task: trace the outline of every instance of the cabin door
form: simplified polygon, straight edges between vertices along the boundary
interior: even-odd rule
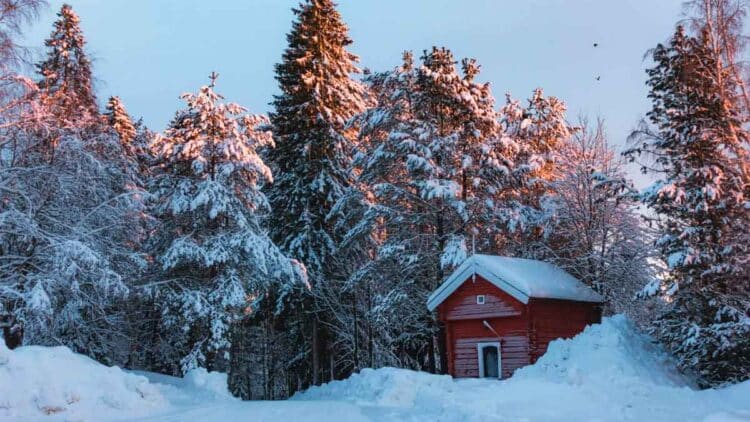
[[[483,342],[477,344],[479,371],[479,378],[492,378],[496,379],[501,378],[501,350],[499,342]]]

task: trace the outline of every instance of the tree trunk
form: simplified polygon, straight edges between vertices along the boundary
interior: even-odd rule
[[[428,347],[428,371],[433,374],[437,373],[435,354],[435,346],[434,337],[432,334],[429,338]]]
[[[263,323],[265,330],[264,329],[263,354],[263,369],[262,367],[263,375],[263,390],[264,388],[263,398],[268,400],[273,399],[271,390],[270,377],[270,369],[269,369],[271,357],[271,353],[269,339],[269,324],[266,316],[266,319]]]
[[[319,385],[320,362],[319,347],[319,333],[317,317],[312,318],[312,325],[311,329],[312,333],[312,383],[314,385]]]
[[[23,333],[24,331],[22,326],[18,324],[11,324],[13,325],[3,326],[3,335],[6,347],[11,350],[21,346],[23,343]]]
[[[368,353],[369,367],[372,368],[375,366],[374,361],[374,335],[372,327],[372,322],[368,317],[367,321],[368,341]],[[367,308],[368,311],[367,316],[371,315],[372,309],[372,296],[371,289],[369,281],[367,281]]]
[[[352,373],[359,370],[359,360],[358,339],[359,335],[358,334],[357,304],[357,297],[356,292],[354,293],[352,299],[353,326],[353,364]]]
[[[445,374],[447,370],[447,353],[445,329],[445,325],[439,322],[438,340],[438,350],[440,367],[439,374]]]
[[[445,369],[447,361],[446,350],[444,339],[443,330],[439,323],[434,319],[432,319],[432,323],[438,325],[438,332],[436,340],[432,334],[430,344],[430,372],[437,373],[435,344],[437,341],[437,353],[439,356],[441,374]],[[443,216],[442,214],[438,214],[437,219],[437,232],[439,253],[442,254],[445,248],[445,230]],[[438,261],[437,273],[437,279],[435,285],[433,286],[433,290],[442,284],[445,275],[442,267]]]
[[[334,358],[333,354],[330,350],[329,352],[329,378],[330,376],[329,381],[333,381],[335,379],[334,362]]]

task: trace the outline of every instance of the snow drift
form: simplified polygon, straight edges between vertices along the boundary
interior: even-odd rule
[[[327,421],[341,420],[352,421],[551,421],[584,420],[627,421],[633,420],[687,421],[729,421],[750,420],[750,381],[723,389],[698,391],[677,372],[666,355],[623,316],[614,316],[589,327],[574,339],[550,342],[548,352],[534,365],[522,368],[509,380],[463,379],[454,381],[451,377],[393,368],[365,369],[345,380],[332,382],[298,394],[288,401],[241,401],[228,394],[225,374],[196,369],[182,378],[150,373],[132,373],[101,365],[66,348],[25,347],[10,351],[0,344],[0,419],[47,420],[108,420],[209,421],[242,420],[282,421],[292,420]]]
[[[377,420],[409,420],[477,421],[514,420],[543,421],[578,420],[640,420],[689,421],[750,420],[750,381],[726,389],[697,391],[691,387],[691,382],[679,374],[667,355],[652,342],[651,338],[639,332],[626,317],[619,315],[603,319],[601,324],[593,325],[574,338],[550,343],[548,351],[536,364],[521,369],[510,379],[502,381],[477,379],[454,380],[447,376],[440,376],[393,368],[366,369],[345,380],[332,382],[296,395],[293,400],[342,400],[362,406],[388,410]]]
[[[514,375],[513,379],[541,379],[553,382],[580,385],[589,384],[620,385],[640,382],[665,386],[683,387],[693,384],[680,374],[670,357],[659,347],[653,343],[651,337],[639,332],[632,322],[623,315],[616,315],[602,319],[602,323],[588,326],[582,333],[571,339],[560,339],[550,343],[547,351],[535,364],[521,368]]]
[[[28,346],[9,351],[0,337],[0,419],[7,418],[36,420],[48,414],[50,420],[94,420],[106,415],[111,417],[145,415],[163,407],[166,403],[160,392],[144,377],[130,374],[117,367],[106,367],[82,355],[76,354],[66,347],[49,347]]]
[[[435,375],[427,373],[394,368],[387,368],[373,369],[367,368],[344,380],[331,382],[320,386],[314,386],[307,390],[294,396],[293,399],[300,400],[346,400],[356,404],[365,405],[409,408],[418,405],[432,393],[443,392],[452,392],[455,383],[451,377],[446,375]]]
[[[356,403],[388,406],[409,407],[417,403],[419,397],[433,393],[449,393],[467,388],[485,387],[489,388],[513,386],[530,382],[548,382],[584,386],[602,385],[607,386],[643,383],[675,387],[684,387],[690,384],[677,370],[666,353],[652,343],[651,338],[639,332],[623,314],[603,319],[602,323],[589,326],[579,335],[571,339],[562,339],[551,342],[547,352],[535,364],[518,369],[512,379],[504,381],[463,379],[454,381],[451,377],[393,368],[365,369],[347,379],[311,388],[297,395],[295,399],[330,399],[343,398]]]
[[[227,374],[219,372],[208,371],[202,367],[190,370],[183,378],[149,372],[137,371],[132,371],[133,373],[144,376],[149,381],[159,387],[162,392],[167,397],[171,404],[178,404],[202,401],[233,400],[239,400],[230,393],[227,386]]]

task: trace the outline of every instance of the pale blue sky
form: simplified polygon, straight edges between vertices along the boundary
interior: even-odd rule
[[[643,57],[645,51],[669,36],[680,15],[682,0],[339,0],[339,8],[355,42],[351,49],[361,57],[361,66],[381,71],[399,64],[402,50],[411,49],[417,54],[435,44],[450,47],[457,57],[474,56],[482,66],[481,80],[490,81],[499,104],[503,101],[505,91],[526,99],[536,86],[566,101],[571,118],[583,113],[605,117],[612,142],[620,146],[639,118],[648,110]],[[256,112],[265,112],[276,88],[272,67],[280,58],[293,17],[290,8],[299,1],[275,0],[67,0],[80,16],[94,64],[100,103],[111,95],[120,95],[132,116],[141,116],[152,129],[161,130],[181,104],[177,95],[205,84],[212,69],[220,73],[219,92]],[[49,9],[29,31],[28,45],[41,45],[62,2],[51,0]]]

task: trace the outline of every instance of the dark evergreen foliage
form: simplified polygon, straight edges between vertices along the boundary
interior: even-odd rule
[[[93,85],[91,63],[85,51],[85,39],[80,27],[80,19],[69,4],[64,4],[58,14],[58,19],[54,24],[54,29],[50,36],[45,42],[47,49],[47,56],[41,63],[37,64],[37,70],[42,78],[38,84],[50,112],[61,126],[80,127],[85,127],[95,122],[99,115]]]
[[[266,154],[275,176],[274,184],[269,187],[268,194],[273,212],[270,223],[272,239],[289,255],[306,264],[312,289],[295,306],[300,307],[302,320],[294,322],[295,316],[290,316],[290,330],[312,359],[309,368],[298,367],[303,384],[318,383],[322,372],[320,355],[329,351],[325,332],[326,316],[321,313],[314,296],[331,281],[337,240],[331,222],[337,216],[329,215],[332,208],[352,183],[350,165],[353,131],[347,127],[347,121],[363,107],[362,96],[364,88],[350,77],[359,71],[356,66],[357,57],[346,50],[352,42],[347,33],[347,28],[331,0],[309,0],[293,11],[297,18],[287,38],[288,46],[275,70],[281,93],[274,98],[271,119],[276,148]]]
[[[653,52],[654,65],[648,72],[652,108],[648,115],[648,124],[634,134],[636,145],[626,153],[632,156],[647,154],[653,158],[654,164],[649,171],[658,175],[657,182],[642,194],[642,200],[660,216],[660,235],[656,241],[670,274],[658,285],[649,286],[652,293],[661,288],[674,301],[655,326],[656,335],[678,356],[683,369],[695,371],[707,385],[750,378],[749,332],[750,290],[747,280],[747,175],[744,171],[743,152],[749,144],[737,98],[731,95],[737,88],[725,85],[734,83],[709,47],[706,31],[691,37],[680,25],[667,45],[658,45]]]

